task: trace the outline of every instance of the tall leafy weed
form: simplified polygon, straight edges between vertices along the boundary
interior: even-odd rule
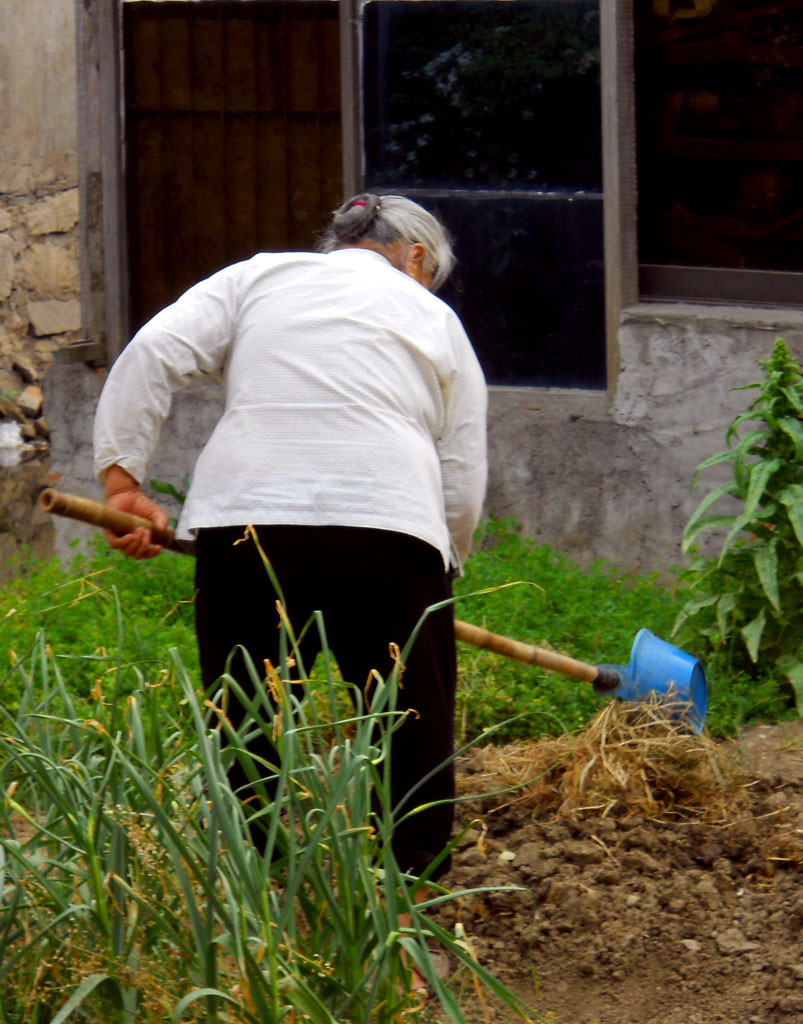
[[[697,643],[698,654],[726,655],[728,670],[757,676],[779,673],[791,684],[798,712],[803,717],[803,631],[800,624],[803,607],[803,374],[780,337],[768,361],[757,361],[764,372],[764,379],[735,390],[759,390],[756,399],[730,423],[726,436],[727,449],[700,462],[691,480],[693,489],[701,473],[715,466],[730,466],[732,478],[708,491],[687,523],[683,535],[684,550],[696,555],[679,580],[691,591],[673,630]],[[703,532],[713,530],[725,535],[715,558],[700,554],[695,543]],[[730,499],[731,510],[716,513],[713,507]]]

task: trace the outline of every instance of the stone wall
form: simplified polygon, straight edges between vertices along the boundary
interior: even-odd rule
[[[21,392],[27,384],[39,383],[57,348],[81,336],[80,277],[77,227],[79,216],[78,190],[75,183],[52,183],[34,194],[0,196],[0,386],[4,392]]]
[[[41,556],[53,549],[53,527],[46,517],[32,514],[36,495],[48,482],[50,432],[41,384],[57,348],[80,337],[81,319],[79,261],[77,245],[78,187],[60,182],[27,195],[0,196],[0,583],[12,572],[13,556],[23,545]]]
[[[52,554],[55,548],[55,526],[50,517],[37,508],[37,497],[49,482],[49,468],[45,465],[35,462],[30,464],[19,466],[12,470],[0,469],[0,585],[16,574],[24,563],[24,557],[28,553],[35,558],[45,557]]]
[[[35,511],[35,497],[49,479],[47,407],[43,406],[42,382],[57,349],[81,337],[80,279],[78,246],[77,131],[74,0],[5,0],[0,6],[0,167],[0,581],[8,576],[15,552],[24,544],[41,556],[53,548],[53,525]]]
[[[0,583],[11,572],[12,556],[22,545],[43,556],[53,549],[53,527],[46,517],[32,516],[32,500],[48,482],[50,429],[41,384],[57,349],[81,337],[80,279],[77,228],[79,213],[77,187],[60,181],[29,195],[5,195],[0,198]]]
[[[0,7],[0,132],[3,142],[0,152],[0,390],[18,392],[31,383],[39,383],[55,348],[79,336],[81,325],[78,234],[77,86],[76,82],[74,0],[4,0]]]

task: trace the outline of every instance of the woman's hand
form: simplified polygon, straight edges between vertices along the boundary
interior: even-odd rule
[[[114,465],[108,469],[106,479],[105,503],[111,507],[150,520],[156,529],[163,530],[168,526],[168,517],[162,509],[141,492],[135,479],[121,467]],[[104,530],[109,545],[127,556],[137,559],[146,559],[154,557],[162,551],[162,546],[152,543],[151,530],[144,527],[138,527],[134,532],[122,536]]]

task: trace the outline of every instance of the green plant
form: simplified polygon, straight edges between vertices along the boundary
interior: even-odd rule
[[[729,673],[781,673],[793,688],[799,714],[803,715],[803,635],[800,628],[803,591],[803,375],[782,339],[776,340],[770,360],[760,362],[765,379],[736,390],[759,389],[759,396],[731,422],[726,435],[727,449],[701,462],[693,474],[692,488],[701,473],[715,466],[729,465],[733,477],[708,492],[684,528],[683,549],[696,555],[679,579],[691,592],[677,619],[674,631],[698,643],[701,654],[726,655],[723,664]],[[699,554],[694,543],[702,532],[710,530],[725,531],[717,558]],[[706,514],[720,499],[730,499],[734,510],[716,514]]]
[[[189,474],[185,474],[182,483],[181,490],[171,483],[152,478],[149,482],[151,488],[155,493],[167,495],[175,499],[181,506],[185,502],[189,486],[190,478]]]
[[[168,1021],[246,1024],[300,1020],[321,1024],[352,1020],[372,1024],[426,1017],[407,986],[412,961],[436,990],[445,1020],[465,1021],[454,987],[438,978],[427,947],[434,942],[444,947],[466,975],[521,1017],[528,1009],[475,960],[465,939],[438,926],[428,913],[452,895],[431,882],[432,895],[420,904],[416,897],[426,880],[401,875],[389,850],[394,816],[388,798],[389,739],[402,717],[395,709],[399,668],[387,680],[375,679],[367,709],[358,691],[350,718],[320,717],[318,704],[295,700],[280,668],[270,670],[266,685],[253,673],[258,696],[249,699],[225,676],[215,691],[200,697],[175,650],[155,686],[119,663],[112,691],[83,717],[73,703],[55,657],[40,634],[26,663],[16,663],[23,693],[18,715],[3,713],[0,740],[0,884],[4,896],[0,911],[0,1018],[7,1024],[62,1024],[66,1019],[150,1024]],[[253,781],[273,779],[275,794],[247,812],[228,785],[227,763],[237,755]],[[275,737],[281,764],[260,763],[245,752],[246,736],[256,729]],[[226,701],[234,695],[247,702],[247,720],[235,731],[225,716]],[[260,855],[249,839],[255,825],[266,832],[266,851]],[[338,682],[328,674],[329,709],[338,708]],[[285,647],[299,660],[298,646],[285,624]],[[372,812],[371,789],[378,794],[380,813]],[[122,632],[125,620],[118,606],[117,629]]]
[[[189,487],[190,479],[190,475],[187,474],[183,477],[181,489],[171,483],[151,478],[149,482],[151,489],[157,494],[167,496],[175,500],[181,508],[184,505]],[[176,517],[169,517],[169,524],[172,528],[176,528],[177,522]]]
[[[109,690],[119,663],[136,668],[152,683],[163,666],[163,651],[176,646],[190,674],[196,671],[197,655],[193,624],[193,559],[168,555],[143,563],[127,559],[110,549],[98,535],[86,551],[76,551],[66,568],[55,558],[20,563],[18,574],[0,589],[0,653],[8,669],[0,671],[3,708],[13,714],[21,697],[21,678],[12,666],[28,658],[42,629],[57,652],[60,670],[72,699],[80,705],[92,699],[92,690]],[[117,614],[123,615],[124,630],[117,630]]]

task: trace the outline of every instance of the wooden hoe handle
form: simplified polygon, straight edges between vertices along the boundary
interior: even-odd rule
[[[140,527],[150,528],[153,542],[178,551],[173,529],[169,527],[163,531],[156,529],[150,520],[111,508],[101,503],[74,495],[48,488],[39,495],[39,507],[45,511],[101,527],[119,535],[125,535]]]
[[[501,636],[460,620],[455,620],[456,639],[507,657],[553,671],[580,680],[597,684],[597,690],[613,690],[619,683],[618,678],[613,674],[567,656]],[[149,520],[114,509],[95,501],[48,488],[40,494],[39,505],[44,511],[98,526],[120,535],[129,533],[141,526],[151,529],[153,542],[180,553],[191,553],[186,544],[176,540],[172,528],[158,531]]]
[[[516,660],[531,664],[580,680],[593,683],[600,673],[597,667],[554,652],[495,634],[483,628],[455,619],[455,634],[457,639],[475,646],[504,656]]]

